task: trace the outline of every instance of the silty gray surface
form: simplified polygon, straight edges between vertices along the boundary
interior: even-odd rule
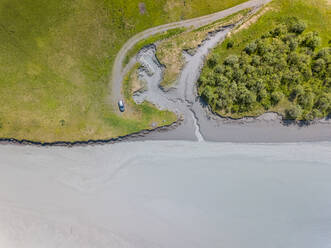
[[[195,84],[200,74],[204,60],[210,49],[214,48],[218,43],[224,39],[232,27],[225,27],[212,34],[197,48],[196,53],[192,56],[186,54],[186,63],[175,87],[166,92],[160,88],[160,83],[163,77],[163,73],[164,69],[155,56],[156,51],[156,47],[152,45],[141,50],[137,57],[137,61],[143,66],[140,70],[140,78],[146,82],[147,88],[146,92],[134,94],[133,98],[138,104],[145,100],[154,104],[161,109],[166,109],[175,112],[178,116],[182,115],[184,117],[184,121],[181,126],[171,131],[166,133],[167,138],[172,137],[176,139],[203,140],[198,121],[196,117],[196,113],[193,109],[193,105],[197,99],[197,94]]]
[[[125,142],[113,145],[77,147],[72,148],[60,147],[45,148],[28,146],[2,145],[0,151],[0,248],[159,248],[163,247],[180,248],[207,248],[211,247],[244,248],[329,248],[331,243],[331,143],[259,144],[241,144],[173,141],[151,141],[147,142]]]

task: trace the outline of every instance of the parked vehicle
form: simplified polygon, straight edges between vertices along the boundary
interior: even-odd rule
[[[118,102],[118,106],[120,111],[123,112],[125,111],[125,106],[123,100],[119,100]]]

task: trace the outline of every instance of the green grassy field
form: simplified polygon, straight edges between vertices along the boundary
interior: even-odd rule
[[[159,116],[164,114],[157,111],[142,111],[138,119],[124,116],[117,116],[112,111],[112,106],[107,105],[106,98],[109,94],[108,83],[113,61],[117,53],[126,40],[135,34],[148,28],[166,23],[203,15],[234,6],[245,0],[208,0],[204,1],[196,0],[148,0],[144,1],[138,0],[123,1],[115,0],[52,0],[48,1],[40,0],[0,0],[0,137],[49,142],[60,140],[68,141],[109,138],[140,130],[151,119],[151,115]],[[171,115],[167,121],[172,120]]]
[[[209,77],[212,73],[222,71],[221,65],[229,66],[226,60],[231,54],[231,58],[248,59],[244,51],[248,45],[264,36],[278,25],[284,25],[288,23],[289,18],[296,18],[306,24],[306,28],[301,36],[297,39],[300,41],[305,35],[313,31],[318,33],[321,39],[320,43],[312,52],[311,56],[314,57],[318,51],[325,47],[330,47],[331,39],[331,10],[330,1],[318,0],[275,0],[257,14],[255,20],[245,27],[240,28],[232,33],[222,44],[213,50],[209,57],[211,61],[215,60],[216,65],[208,65],[204,67],[202,75],[200,79],[200,94],[205,94],[204,90],[208,84],[210,94],[212,92],[211,88],[215,88],[215,94],[223,94],[221,88],[217,89],[209,83],[204,85],[203,81]],[[275,111],[285,116],[288,109],[294,108],[298,101],[295,97],[291,102],[287,99],[292,97],[288,91],[294,86],[289,86],[282,85],[278,90],[282,90],[286,97],[274,106],[270,106],[269,98],[264,102],[258,103],[259,100],[252,104],[252,108],[241,111],[241,106],[235,106],[234,102],[231,108],[231,102],[226,106],[225,100],[219,102],[211,101],[213,97],[209,94],[211,98],[209,102],[214,102],[212,109],[224,116],[239,118],[246,116],[254,116],[259,115],[267,111]],[[321,86],[318,82],[327,82],[328,79],[324,77],[318,81],[312,79],[306,82],[301,82],[305,91],[301,98],[305,95],[311,96],[311,92],[315,94],[314,98],[315,105],[319,105],[318,100],[322,95],[330,95],[329,89],[325,85]],[[309,112],[314,110],[314,106],[310,106],[305,109],[295,118],[302,119],[311,119],[315,115]],[[267,86],[266,91],[270,90],[268,87],[277,80],[264,80],[268,77],[264,76],[261,80]],[[303,49],[299,47],[295,53],[304,55]],[[277,42],[275,38],[267,40],[269,46],[273,42]],[[236,72],[240,72],[242,68],[237,67]],[[239,84],[243,84],[243,80],[237,83],[239,90]],[[322,113],[318,113],[316,117],[322,117]],[[283,76],[279,74],[279,80]],[[324,114],[328,115],[328,109]],[[230,74],[223,74],[228,77]],[[325,72],[327,78],[327,74],[331,72]],[[256,97],[253,93],[252,98]],[[249,74],[247,78],[252,77]],[[294,72],[294,68],[290,69]]]

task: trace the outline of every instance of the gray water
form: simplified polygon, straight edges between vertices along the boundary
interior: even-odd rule
[[[165,142],[137,142],[91,147],[59,148],[44,148],[4,145],[0,146],[0,247],[9,248],[96,247],[119,248],[126,247],[145,248],[164,247],[181,248],[185,247],[270,248],[331,248],[331,143],[255,144],[209,143],[163,141]]]

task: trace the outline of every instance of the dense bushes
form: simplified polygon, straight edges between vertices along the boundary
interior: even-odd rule
[[[322,41],[317,32],[304,32],[306,27],[305,23],[295,18],[289,18],[285,23],[281,23],[275,28],[247,45],[239,56],[231,55],[222,60],[214,53],[207,61],[208,67],[199,79],[199,93],[209,104],[214,111],[229,115],[239,116],[250,115],[258,112],[277,109],[277,105],[287,106],[280,112],[290,119],[312,119],[325,117],[331,113],[331,48],[327,47],[316,51]],[[234,43],[228,42],[226,48],[231,49]]]

